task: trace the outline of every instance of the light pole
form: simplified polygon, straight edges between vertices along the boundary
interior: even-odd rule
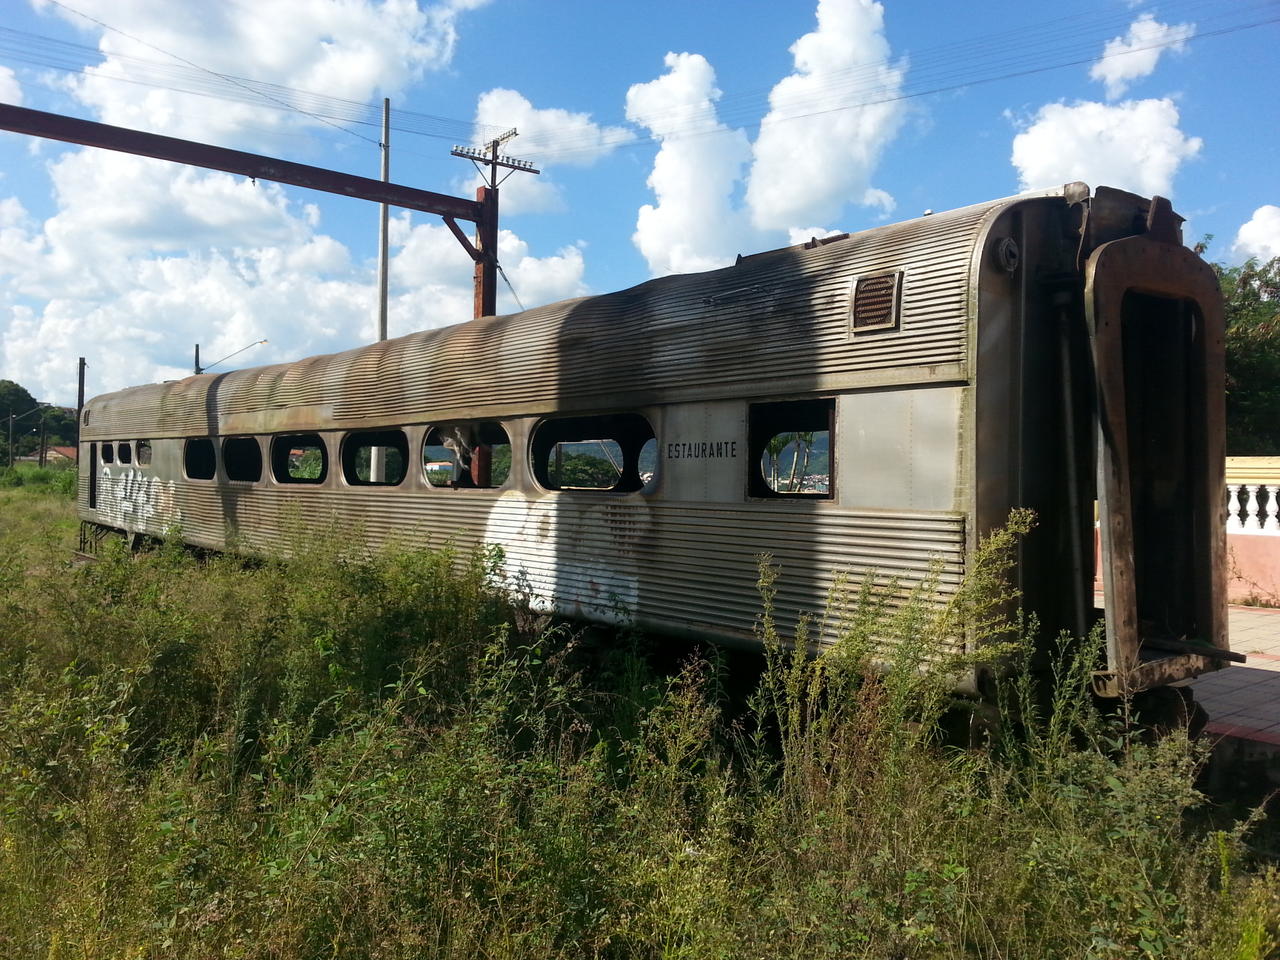
[[[195,354],[194,373],[198,375],[206,372],[213,367],[255,346],[268,343],[268,339],[263,339],[254,341],[238,350],[208,365],[202,366],[199,361],[199,344],[195,344]]]
[[[50,403],[38,403],[37,406],[21,414],[16,414],[10,413],[9,417],[8,432],[8,467],[12,468],[14,464],[13,435],[13,428],[15,422],[31,414],[48,408]]]

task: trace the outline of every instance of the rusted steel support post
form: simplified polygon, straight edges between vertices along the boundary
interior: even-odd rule
[[[476,259],[474,269],[474,317],[493,316],[496,312],[496,295],[498,228],[498,189],[482,186],[477,189],[476,198],[480,214],[477,220],[476,247],[479,255]]]

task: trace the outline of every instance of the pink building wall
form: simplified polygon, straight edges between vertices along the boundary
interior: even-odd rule
[[[1280,457],[1228,457],[1226,463],[1227,515],[1228,602],[1238,604],[1250,604],[1280,607]],[[1100,549],[1098,533],[1095,527],[1095,570],[1099,570],[1094,589],[1102,591],[1099,565]]]

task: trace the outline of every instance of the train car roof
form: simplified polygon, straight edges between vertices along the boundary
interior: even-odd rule
[[[83,439],[286,432],[621,406],[692,396],[725,397],[751,394],[764,370],[794,393],[820,388],[827,360],[836,365],[964,364],[972,254],[991,218],[1010,203],[1080,191],[1076,186],[1003,199],[739,258],[735,265],[707,272],[659,277],[618,292],[557,302],[514,314],[493,316],[415,333],[334,354],[129,388],[95,397],[85,405]],[[911,276],[901,336],[914,335],[910,351],[891,338],[868,338],[841,351],[823,348],[848,338],[851,285],[857,277],[897,269]]]

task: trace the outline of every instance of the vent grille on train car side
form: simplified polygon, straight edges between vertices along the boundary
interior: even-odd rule
[[[859,277],[854,280],[853,300],[851,312],[851,330],[855,334],[867,331],[879,331],[896,329],[898,325],[901,282],[901,270],[890,273]]]

